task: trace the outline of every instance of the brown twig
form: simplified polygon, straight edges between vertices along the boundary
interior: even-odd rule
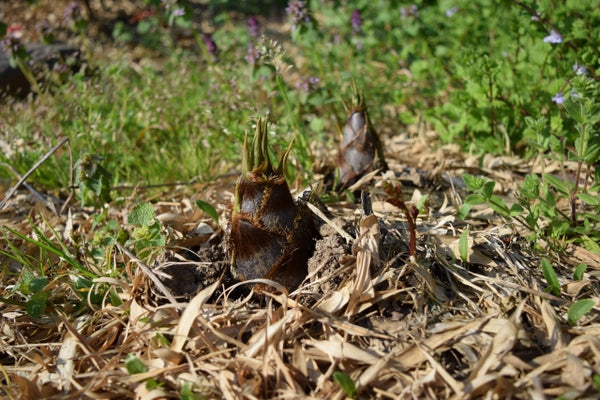
[[[27,173],[26,172],[13,187],[9,190],[4,198],[0,203],[0,209],[3,209],[10,198],[14,193],[26,180],[35,170],[55,152],[65,143],[70,139],[67,138],[61,138],[59,142],[35,163]]]
[[[174,297],[169,290],[146,264],[132,253],[126,248],[117,242],[116,246],[119,250],[130,258],[130,260],[136,263],[148,277],[165,296],[169,301],[172,304],[179,308],[181,306]]]

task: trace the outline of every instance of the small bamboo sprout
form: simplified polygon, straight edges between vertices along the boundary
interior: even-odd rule
[[[359,93],[355,85],[352,83],[352,89],[354,93],[354,101],[352,107],[347,108],[349,115],[343,130],[343,136],[340,149],[337,158],[337,165],[339,173],[338,189],[344,189],[351,185],[366,173],[377,168],[387,169],[380,140],[370,120],[366,105],[362,93]]]
[[[236,186],[231,223],[230,245],[231,251],[231,266],[234,277],[240,280],[263,278],[274,280],[290,289],[296,288],[307,275],[307,262],[314,249],[315,230],[310,212],[306,207],[294,202],[283,174],[284,167],[291,148],[291,144],[281,158],[277,167],[273,169],[268,154],[267,129],[267,120],[261,121],[259,118],[250,151],[247,134],[244,143],[242,167],[242,173]]]

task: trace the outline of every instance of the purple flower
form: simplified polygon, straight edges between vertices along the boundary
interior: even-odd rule
[[[186,15],[185,14],[185,9],[180,7],[173,10],[172,15],[177,17]]]
[[[353,34],[360,34],[361,32],[363,21],[360,13],[358,10],[354,10],[352,13],[350,22],[351,20],[352,30]]]
[[[579,98],[579,95],[575,89],[573,89],[575,88],[571,89],[570,96],[572,98]]]
[[[46,19],[35,24],[34,28],[39,35],[41,36],[42,40],[42,42],[46,44],[54,42],[53,41],[53,31],[51,26]]]
[[[401,15],[402,19],[406,19],[410,16],[417,17],[418,15],[418,8],[416,4],[413,4],[408,7],[402,7],[400,10]]]
[[[292,31],[296,30],[300,26],[306,23],[310,22],[310,17],[308,13],[308,10],[304,2],[300,0],[295,0],[289,2],[286,8],[286,12],[291,19],[291,27]]]
[[[310,77],[302,77],[301,80],[296,83],[296,88],[302,90],[307,93],[317,89],[320,82],[319,78],[312,76],[308,76]]]
[[[562,37],[558,32],[553,29],[548,36],[544,37],[543,41],[547,43],[552,43],[557,44],[562,42],[563,41]]]
[[[212,38],[211,34],[205,33],[203,36],[203,42],[209,54],[212,56],[213,60],[216,60],[216,56],[218,49],[216,45],[216,44]]]
[[[0,42],[0,46],[3,50],[9,57],[26,56],[27,54],[25,46],[23,45],[21,41],[14,33],[10,33],[3,38]]]
[[[564,97],[562,92],[558,92],[552,99],[553,102],[559,105],[564,103],[563,102],[565,101],[565,97]]]
[[[457,6],[453,6],[445,12],[446,17],[450,18],[451,17],[459,11],[457,10],[459,10]]]
[[[41,35],[44,36],[49,35],[52,33],[52,29],[50,25],[47,20],[42,20],[44,21],[37,22],[34,27],[35,31]]]
[[[250,16],[247,21],[248,27],[248,31],[251,37],[258,37],[260,33],[260,25],[258,20],[256,16]]]
[[[78,21],[82,19],[81,11],[81,7],[79,3],[75,1],[71,1],[67,6],[64,11],[63,16],[65,21],[70,22]]]
[[[539,21],[541,16],[542,15],[538,12],[536,12],[534,16],[533,14],[531,17],[531,21]]]
[[[588,73],[588,71],[586,67],[578,64],[576,61],[575,64],[573,66],[573,70],[576,74],[577,75],[587,75]]]
[[[245,57],[246,61],[250,64],[254,66],[260,57],[260,54],[257,48],[254,47],[253,43],[249,43],[248,48],[247,54]]]
[[[68,67],[65,63],[59,62],[54,65],[52,70],[59,75],[67,72],[68,71]]]

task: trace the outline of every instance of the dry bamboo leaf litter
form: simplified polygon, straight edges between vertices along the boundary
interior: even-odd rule
[[[71,397],[104,398],[145,398],[176,397],[185,384],[209,398],[344,398],[343,392],[331,376],[340,370],[355,380],[361,398],[545,398],[562,394],[591,398],[597,393],[590,379],[600,373],[600,326],[597,306],[600,293],[597,276],[593,274],[598,256],[582,248],[570,248],[566,256],[549,255],[563,285],[561,296],[546,293],[538,257],[521,244],[508,248],[499,240],[501,220],[472,220],[469,263],[460,262],[455,244],[465,226],[453,216],[457,209],[451,199],[464,194],[458,186],[427,205],[428,214],[420,215],[418,222],[418,253],[414,260],[408,259],[406,221],[397,209],[386,208],[377,188],[372,193],[375,214],[366,228],[351,203],[330,204],[328,216],[316,206],[323,229],[307,280],[293,293],[287,293],[266,282],[275,292],[237,296],[218,280],[226,264],[223,251],[212,247],[223,238],[223,231],[192,211],[191,199],[164,201],[155,206],[177,245],[191,239],[202,262],[179,259],[178,275],[194,270],[206,278],[210,269],[218,272],[203,280],[196,292],[169,300],[151,298],[164,293],[150,282],[153,275],[170,289],[162,274],[177,270],[146,265],[152,276],[134,262],[127,262],[124,278],[100,278],[95,282],[115,288],[124,304],[116,308],[106,301],[90,305],[95,313],[80,326],[75,317],[32,319],[21,307],[3,303],[0,307],[0,351],[2,391],[16,398],[51,397],[68,390]],[[89,234],[92,214],[83,210],[68,209],[65,217],[56,217],[52,211],[36,212],[34,203],[18,191],[0,214],[1,223],[29,236],[32,228],[22,220],[22,209],[51,236],[47,220],[62,238]],[[515,180],[510,172],[524,167],[509,160],[486,160],[479,171],[503,182],[502,191],[510,190]],[[447,173],[452,183],[465,164],[457,157],[453,169],[436,167],[450,164],[451,149],[439,156],[434,151],[419,160],[419,168]],[[567,324],[568,305],[581,298],[596,299],[596,307],[575,326]],[[128,374],[124,362],[126,355],[135,354],[149,370],[141,374]],[[589,267],[582,281],[572,281],[572,267],[585,260]],[[15,239],[13,243],[34,256],[36,248]],[[125,211],[111,208],[109,212],[117,220],[126,220]],[[147,389],[148,378],[162,383],[162,388]],[[410,158],[411,146],[403,141],[404,157]],[[231,199],[231,186],[218,192]],[[125,262],[120,254],[113,255],[112,263]],[[10,290],[10,281],[2,281],[2,291]],[[399,163],[393,159],[388,160],[393,171]]]

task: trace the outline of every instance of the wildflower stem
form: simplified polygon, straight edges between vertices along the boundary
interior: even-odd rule
[[[15,58],[17,65],[30,84],[36,94],[39,95],[41,94],[41,90],[38,83],[29,67],[24,61],[21,57],[17,56]]]
[[[490,115],[490,119],[489,123],[490,131],[491,136],[494,137],[495,135],[495,112],[493,103],[494,99],[493,88],[493,79],[492,74],[490,71],[488,74],[488,81],[489,89],[488,98],[490,105],[490,109],[489,111]]]
[[[297,116],[289,99],[285,85],[282,78],[279,72],[276,76],[276,81],[280,92],[283,98],[289,116],[293,125],[295,134],[294,135],[295,139],[299,144],[301,155],[301,160],[311,160],[312,158],[306,136],[297,119]]]

